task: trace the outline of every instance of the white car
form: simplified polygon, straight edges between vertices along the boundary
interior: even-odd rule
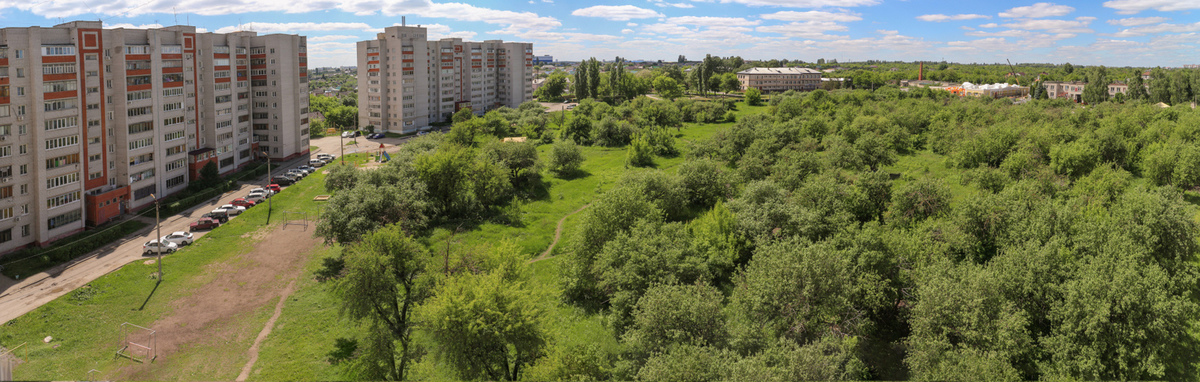
[[[308,164],[315,167],[319,167],[323,166],[328,163],[327,162],[327,161],[317,158],[315,158],[310,160]]]
[[[232,216],[236,216],[239,215],[246,210],[245,207],[239,206],[235,206],[231,204],[225,204],[220,207],[220,209],[224,209],[228,211],[227,213]]]
[[[170,253],[174,252],[178,249],[178,245],[174,243],[167,242],[165,245],[160,243],[158,240],[151,240],[143,245],[143,255]]]
[[[260,188],[255,188],[250,190],[250,193],[263,193],[265,197],[269,197],[268,198],[274,194],[274,191],[264,188],[258,187]]]
[[[266,194],[262,192],[252,192],[247,195],[245,199],[258,203],[264,202],[266,198]]]
[[[167,243],[176,245],[178,247],[189,245],[193,242],[193,234],[189,232],[179,231],[178,232],[174,232],[160,239],[159,241]]]
[[[317,154],[316,158],[326,162],[332,162],[335,158],[335,156],[331,154],[323,153],[321,154]]]

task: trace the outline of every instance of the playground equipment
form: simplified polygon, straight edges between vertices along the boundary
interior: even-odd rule
[[[141,363],[152,362],[157,358],[156,347],[156,332],[157,331],[126,322],[120,325],[122,335],[121,346],[116,353],[119,356],[127,358]]]

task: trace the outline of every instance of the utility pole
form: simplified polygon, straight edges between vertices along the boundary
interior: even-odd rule
[[[156,215],[156,232],[158,237],[156,249],[157,258],[156,262],[158,267],[158,282],[162,282],[163,278],[162,261],[162,257],[161,257],[164,245],[165,244],[162,238],[161,231],[161,221],[159,213],[159,200],[154,194],[150,194],[154,199]]]
[[[264,151],[263,154],[267,160],[267,165],[268,169],[267,173],[268,177],[268,184],[270,184],[272,178],[271,174],[272,170],[271,165],[271,160],[269,156],[267,151]],[[268,215],[267,219],[266,224],[270,223],[271,212],[272,212],[271,204],[272,195],[267,194],[268,208]],[[268,192],[275,192],[272,190],[268,190]]]

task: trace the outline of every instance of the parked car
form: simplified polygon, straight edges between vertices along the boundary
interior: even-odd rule
[[[270,184],[265,187],[265,188],[271,192],[268,194],[273,194],[277,193],[281,191],[281,189],[280,185],[276,184]]]
[[[354,132],[352,131],[344,131],[341,135],[342,138],[350,138],[354,137]]]
[[[202,218],[208,218],[216,220],[221,224],[227,223],[229,219],[228,214],[224,213],[219,214],[210,212],[203,215],[202,214]]]
[[[321,167],[327,164],[329,162],[323,159],[315,158],[310,160],[308,164],[314,167]]]
[[[292,169],[283,175],[288,175],[293,177],[294,178],[298,181],[302,179],[307,176],[307,173],[302,170],[296,169]]]
[[[234,215],[233,213],[232,213],[228,210],[224,208],[219,207],[209,212],[212,214],[216,215],[221,216],[221,215],[226,216],[226,221]]]
[[[371,139],[378,139],[386,137],[387,136],[383,133],[375,133],[370,135],[366,138]]]
[[[193,243],[193,236],[190,232],[178,231],[165,236],[159,240],[162,242],[165,242],[170,244],[174,244],[179,247],[189,245]]]
[[[310,165],[302,165],[298,167],[298,168],[306,171],[310,173],[310,174],[317,171],[317,168]]]
[[[232,204],[225,204],[219,208],[226,210],[229,215],[235,216],[239,215],[244,212],[247,208],[240,206],[236,206]]]
[[[143,255],[171,253],[175,252],[178,248],[177,244],[168,242],[162,245],[158,240],[151,240],[143,245]]]
[[[291,177],[283,175],[277,175],[271,178],[271,182],[278,185],[287,186],[295,183],[295,179]]]
[[[264,203],[266,199],[266,194],[262,192],[252,192],[247,195],[244,199],[250,202],[256,203]]]
[[[269,198],[279,191],[275,190],[272,190],[269,185],[268,187],[258,187],[250,190],[249,192],[253,193],[256,192],[260,192],[265,193],[265,196]],[[275,188],[278,188],[277,184]]]
[[[203,230],[210,230],[219,227],[220,223],[219,220],[207,217],[201,217],[198,221],[190,223],[189,229],[190,231]]]
[[[231,204],[237,206],[243,207],[247,209],[256,205],[257,203],[256,201],[245,198],[237,198],[232,201]]]
[[[322,154],[317,154],[316,159],[319,159],[326,162],[327,163],[331,162],[336,158],[334,155],[325,153],[320,153]]]

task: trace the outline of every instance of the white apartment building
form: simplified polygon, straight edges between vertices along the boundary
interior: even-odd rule
[[[735,73],[740,83],[743,91],[753,88],[758,89],[763,92],[781,92],[789,90],[808,91],[815,90],[821,86],[821,72],[813,69],[805,68],[763,68],[755,67]]]
[[[251,31],[227,34],[199,33],[192,26],[175,26],[155,29],[103,29],[99,21],[76,21],[49,27],[0,27],[0,254],[31,245],[42,245],[80,231],[87,225],[101,224],[127,212],[152,206],[154,200],[183,190],[207,162],[217,162],[221,173],[231,173],[255,159],[255,151],[266,150],[272,158],[298,157],[308,152],[305,37],[293,35],[258,36]]]
[[[404,133],[416,131],[433,123],[447,120],[455,112],[466,107],[479,114],[504,106],[515,108],[532,98],[533,61],[532,44],[497,41],[471,42],[455,38],[427,41],[426,27],[393,26],[378,34],[375,40],[361,41],[357,44],[359,115],[359,127],[374,126],[377,131]]]

